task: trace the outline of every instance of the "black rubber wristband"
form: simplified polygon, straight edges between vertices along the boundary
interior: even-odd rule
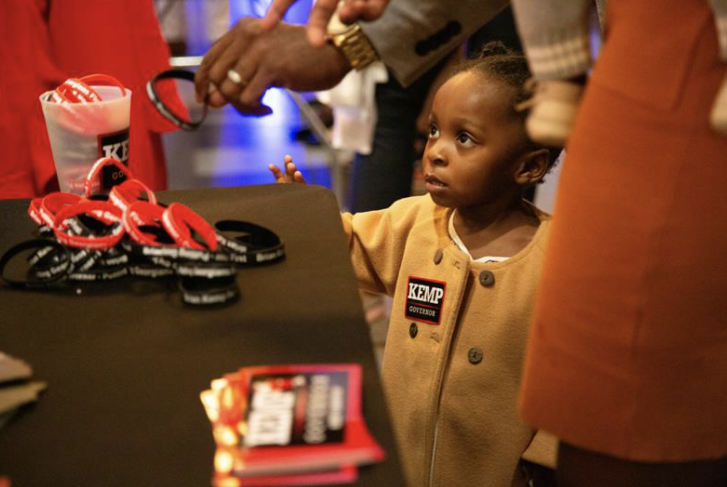
[[[231,220],[223,220],[215,223],[218,243],[225,251],[229,253],[234,263],[243,266],[251,266],[272,263],[281,260],[285,257],[284,243],[276,233],[262,226],[250,222]]]
[[[67,248],[61,244],[55,241],[43,239],[35,239],[19,243],[8,250],[0,259],[0,276],[5,283],[13,287],[25,289],[40,288],[46,287],[65,278],[68,274],[71,268],[71,263],[70,254]],[[50,262],[49,266],[42,266],[36,263],[36,266],[30,265],[27,273],[29,277],[25,280],[19,280],[11,278],[6,275],[6,268],[8,264],[12,259],[26,250],[37,249],[42,249],[47,247],[52,248],[55,255],[55,262]]]

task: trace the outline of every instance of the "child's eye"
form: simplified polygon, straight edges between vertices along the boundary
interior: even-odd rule
[[[428,137],[430,138],[434,138],[438,136],[439,134],[439,129],[433,124],[432,123],[429,127]]]
[[[470,145],[474,143],[474,141],[470,135],[464,132],[462,132],[457,135],[457,142],[463,145]]]

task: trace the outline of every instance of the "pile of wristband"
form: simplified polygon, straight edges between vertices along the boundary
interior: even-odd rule
[[[9,249],[0,259],[0,276],[5,283],[16,288],[34,289],[92,281],[111,281],[129,276],[154,279],[176,279],[183,303],[197,306],[218,305],[233,302],[239,295],[236,277],[237,267],[277,262],[284,258],[284,245],[278,236],[267,228],[248,222],[233,220],[224,220],[212,225],[184,204],[174,202],[167,206],[158,202],[153,192],[139,180],[117,159],[101,158],[94,165],[85,182],[85,196],[60,192],[31,200],[28,213],[38,225],[39,238],[23,242]],[[125,173],[126,181],[113,187],[107,195],[97,192],[100,171],[107,166],[114,166]],[[11,277],[6,270],[10,261],[27,254],[27,269],[22,277]]]
[[[48,95],[48,101],[64,104],[69,103],[90,103],[102,101],[102,96],[90,85],[113,86],[117,87],[122,91],[122,95],[126,93],[126,88],[115,78],[111,76],[102,74],[93,74],[79,78],[70,78],[64,82]]]

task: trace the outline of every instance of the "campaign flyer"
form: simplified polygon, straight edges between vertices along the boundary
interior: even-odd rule
[[[357,364],[313,364],[252,367],[247,367],[212,382],[211,389],[202,393],[201,398],[213,427],[213,433],[218,447],[215,459],[215,485],[304,485],[353,482],[356,478],[356,466],[384,460],[384,452],[371,435],[361,414],[361,367]]]

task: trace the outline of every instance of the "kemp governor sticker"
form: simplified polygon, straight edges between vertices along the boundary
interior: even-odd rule
[[[129,152],[129,129],[127,128],[120,131],[106,134],[100,134],[97,136],[98,148],[98,157],[112,157],[119,160],[126,166],[128,166]],[[123,172],[113,167],[104,167],[102,175],[102,187],[108,190],[112,186],[120,183],[125,180],[125,176]]]
[[[441,313],[445,291],[446,283],[441,281],[437,281],[411,276],[408,281],[406,305],[405,314],[406,318],[433,324],[440,324]]]

